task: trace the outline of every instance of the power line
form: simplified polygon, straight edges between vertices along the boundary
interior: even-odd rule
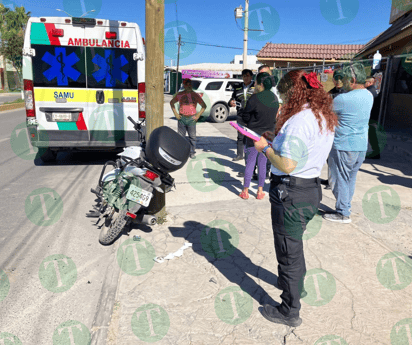
[[[181,41],[183,43],[189,44],[193,44],[207,46],[222,48],[229,49],[243,50],[243,48],[233,47],[217,45],[210,44],[204,43],[195,42]],[[260,51],[260,49],[248,49],[248,51]],[[177,41],[165,41],[165,43],[169,42],[173,42],[177,43]]]

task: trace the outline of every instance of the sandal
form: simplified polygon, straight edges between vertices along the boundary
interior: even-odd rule
[[[259,200],[261,200],[265,197],[265,193],[263,192],[258,192],[257,195],[256,199],[257,198]]]
[[[249,199],[249,195],[248,192],[242,191],[239,195],[241,198],[245,200]]]

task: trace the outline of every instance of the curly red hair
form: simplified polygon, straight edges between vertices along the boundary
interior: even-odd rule
[[[335,128],[338,124],[337,116],[333,110],[333,99],[321,86],[317,89],[309,87],[308,83],[303,79],[305,71],[301,70],[292,70],[283,77],[279,82],[277,87],[280,94],[286,95],[285,103],[281,109],[276,124],[275,131],[275,135],[277,135],[287,120],[302,110],[304,105],[308,103],[318,122],[321,133],[322,133],[322,114],[325,119],[327,124],[327,128],[330,132],[334,132]]]

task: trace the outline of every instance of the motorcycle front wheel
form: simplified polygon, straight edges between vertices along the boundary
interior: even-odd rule
[[[128,217],[126,215],[127,210],[121,210],[117,213],[116,213],[111,217],[106,218],[101,230],[99,237],[99,242],[104,245],[112,244],[125,227],[128,221]]]

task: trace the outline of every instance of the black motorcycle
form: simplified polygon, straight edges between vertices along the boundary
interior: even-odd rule
[[[151,133],[147,143],[142,129],[143,121],[137,124],[129,115],[128,119],[132,122],[135,130],[139,132],[140,146],[133,146],[124,148],[123,152],[119,153],[120,158],[115,161],[108,161],[104,165],[96,188],[91,190],[98,198],[93,210],[85,216],[98,218],[96,225],[103,221],[99,238],[100,243],[105,245],[112,244],[124,229],[131,223],[154,225],[158,222],[150,210],[156,208],[152,201],[154,194],[169,192],[174,185],[174,179],[168,174],[183,167],[189,158],[190,148],[188,141],[169,127],[163,126],[156,129]],[[114,167],[110,172],[105,172],[108,166]]]

